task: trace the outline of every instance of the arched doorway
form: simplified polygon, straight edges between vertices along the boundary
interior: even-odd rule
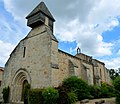
[[[11,98],[12,102],[22,102],[24,98],[23,93],[24,88],[25,84],[30,83],[31,82],[30,77],[27,71],[26,71],[22,69],[18,70],[20,71],[17,71],[13,79],[12,86],[11,91],[12,89],[11,94]]]
[[[22,94],[21,101],[24,101],[24,91],[25,87],[28,83],[28,81],[26,80],[24,80],[22,86]]]

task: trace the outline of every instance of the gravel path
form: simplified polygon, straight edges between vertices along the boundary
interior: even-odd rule
[[[85,104],[96,104],[94,103],[102,100],[105,100],[105,103],[102,104],[115,104],[115,98],[101,98],[103,99],[99,99],[89,100],[89,103],[84,103]],[[80,102],[75,103],[78,104],[80,104]],[[83,104],[83,103],[82,103],[82,104]]]

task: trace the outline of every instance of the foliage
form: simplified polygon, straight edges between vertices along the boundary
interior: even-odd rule
[[[57,89],[59,93],[59,97],[57,101],[57,104],[68,104],[68,98],[67,89],[65,87],[61,86],[60,85]]]
[[[106,83],[102,83],[101,86],[101,93],[100,97],[103,98],[107,98],[115,96],[115,94],[114,96],[115,91],[114,87],[109,85]]]
[[[55,89],[51,87],[47,88],[42,92],[42,95],[45,101],[45,104],[56,104],[57,102],[58,97],[59,99],[59,95],[58,90]]]
[[[114,86],[111,86],[105,83],[102,83],[101,86],[92,85],[88,85],[86,82],[79,78],[75,76],[73,76],[68,78],[63,81],[62,85],[55,89],[55,88],[50,87],[43,90],[39,89],[34,89],[29,91],[29,104],[73,104],[78,100],[80,100],[88,98],[97,98],[106,97],[110,97],[114,96],[114,93],[113,92],[115,91],[113,87]]]
[[[90,96],[91,94],[92,98],[96,98],[94,99],[99,98],[100,98],[101,93],[101,89],[100,86],[92,85],[89,86]]]
[[[72,76],[68,78],[63,81],[63,85],[67,90],[69,92],[73,92],[71,91],[75,92],[76,96],[77,94],[78,100],[86,99],[84,98],[89,98],[90,94],[89,92],[89,88],[87,83],[81,79],[75,76]]]
[[[73,92],[69,92],[68,95],[68,104],[75,104],[78,99],[77,100],[77,95]]]
[[[112,80],[115,80],[119,75],[120,77],[120,68],[117,69],[119,70],[111,69],[109,70],[110,76]]]
[[[44,90],[40,89],[31,89],[29,92],[29,104],[43,104],[44,101],[42,95],[42,91]]]
[[[30,88],[30,84],[26,83],[24,87],[23,93],[24,103],[27,104],[28,104],[28,96]]]
[[[3,88],[2,94],[3,92],[3,97],[4,103],[8,103],[10,90],[10,89],[9,85],[8,87]]]
[[[117,77],[113,82],[113,84],[116,90],[119,91],[120,91],[120,77]]]
[[[116,95],[116,104],[120,104],[120,93]]]
[[[113,86],[109,85],[106,83],[102,83],[101,86],[91,85],[89,86],[89,90],[92,97],[96,99],[97,98],[105,98],[114,97],[115,95],[115,90]]]
[[[120,104],[120,77],[118,77],[114,80],[113,84],[115,89],[116,97],[116,103],[119,104]]]

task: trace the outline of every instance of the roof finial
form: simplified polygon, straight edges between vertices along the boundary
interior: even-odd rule
[[[77,54],[81,53],[81,50],[78,46],[77,50]]]

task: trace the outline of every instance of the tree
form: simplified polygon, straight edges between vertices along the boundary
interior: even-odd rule
[[[110,76],[113,81],[114,79],[115,81],[116,77],[120,76],[120,68],[117,69],[119,70],[111,69],[109,70]]]

